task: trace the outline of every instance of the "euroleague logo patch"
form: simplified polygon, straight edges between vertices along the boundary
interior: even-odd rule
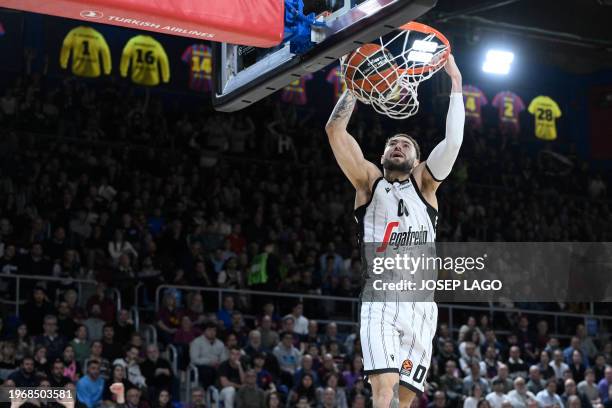
[[[401,375],[409,376],[410,375],[412,371],[413,365],[412,361],[408,359],[407,359],[403,361],[401,371]]]

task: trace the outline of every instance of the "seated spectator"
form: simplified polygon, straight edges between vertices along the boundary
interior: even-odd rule
[[[442,348],[439,352],[437,357],[438,369],[439,372],[445,372],[446,362],[450,360],[455,362],[456,366],[460,366],[459,359],[458,355],[454,352],[454,345],[452,341],[445,341]],[[467,373],[463,373],[464,375]]]
[[[175,334],[172,343],[177,349],[178,354],[179,368],[180,370],[184,370],[189,363],[189,346],[196,338],[202,334],[202,331],[194,326],[189,316],[186,315],[181,318],[181,325]]]
[[[266,399],[264,391],[257,386],[257,375],[253,369],[248,369],[244,375],[244,383],[237,392],[235,402],[236,407],[253,408],[266,408]]]
[[[20,359],[27,355],[32,355],[34,348],[33,340],[28,333],[28,327],[24,322],[17,327],[15,341],[15,358]]]
[[[612,384],[612,366],[606,366],[604,374],[604,378],[601,379],[598,384],[599,395],[602,403],[606,404],[610,399],[609,389]]]
[[[541,391],[536,395],[536,399],[540,407],[545,408],[553,407],[557,405],[562,408],[564,407],[563,402],[560,397],[556,392],[557,388],[556,381],[553,377],[547,380],[545,389]]]
[[[57,358],[61,357],[67,342],[63,335],[58,334],[58,330],[57,317],[53,315],[48,315],[44,317],[43,334],[35,338],[34,343],[37,346],[42,346],[46,348],[47,352],[47,358],[53,361]]]
[[[126,408],[149,408],[149,404],[146,400],[142,399],[142,391],[138,388],[134,387],[127,390],[125,399],[126,401]]]
[[[323,394],[326,388],[330,388],[335,391],[336,407],[341,408],[348,408],[348,402],[347,404],[346,394],[343,387],[339,387],[339,375],[336,373],[329,373],[325,379],[324,377],[324,385],[316,389],[317,395],[317,401],[321,402],[323,399]]]
[[[595,381],[595,377],[593,369],[587,368],[585,371],[585,379],[578,384],[577,388],[579,392],[585,394],[590,402],[598,401],[600,397],[596,382]]]
[[[64,369],[64,375],[70,379],[71,381],[76,382],[81,374],[81,364],[76,360],[74,350],[69,344],[64,350],[62,357],[63,361]]]
[[[88,318],[83,321],[83,324],[86,328],[91,340],[101,340],[103,336],[103,329],[106,323],[101,317],[101,310],[99,304],[92,305],[90,314]]]
[[[27,324],[28,332],[32,335],[39,335],[43,333],[43,325],[45,316],[53,315],[55,311],[52,305],[49,301],[46,293],[44,289],[40,287],[34,287],[33,292],[32,299],[25,304],[21,310],[20,318]]]
[[[43,346],[40,345],[35,349],[34,358],[35,373],[40,376],[44,376],[48,372],[49,368],[49,361],[47,357],[47,349]]]
[[[577,382],[581,382],[584,378],[584,374],[586,367],[583,361],[583,356],[580,350],[574,350],[571,357],[571,361],[568,365],[572,373],[572,378]]]
[[[353,387],[349,392],[348,399],[351,406],[354,406],[356,401],[363,399],[365,399],[364,404],[365,404],[365,401],[369,401],[371,397],[371,393],[370,389],[366,387],[363,379],[359,379],[354,383]]]
[[[112,299],[112,293],[111,289],[107,287],[106,283],[102,282],[99,282],[96,287],[95,292],[86,302],[86,310],[88,311],[90,318],[94,311],[94,306],[99,306],[95,312],[96,316],[105,322],[110,322],[115,320],[116,306]],[[91,340],[96,340],[101,338],[101,330],[99,337],[95,337],[91,330],[89,332]],[[88,330],[92,328],[88,326]]]
[[[117,319],[114,325],[114,340],[120,344],[126,344],[129,340],[132,334],[135,330],[133,322],[130,316],[130,312],[125,309],[121,309],[118,314]]]
[[[196,365],[199,372],[199,378],[202,385],[205,389],[214,384],[216,377],[216,371],[221,362],[227,360],[228,355],[224,345],[217,337],[217,327],[213,322],[208,322],[202,335],[193,340],[190,346],[190,359],[192,364]]]
[[[333,408],[340,407],[340,405],[337,405],[336,400],[336,392],[333,388],[329,387],[328,387],[323,390],[323,391],[321,400],[317,406],[317,408]]]
[[[260,327],[258,329],[261,334],[262,342],[262,347],[267,350],[272,350],[279,342],[279,335],[277,331],[273,329],[273,322],[270,316],[265,315],[261,319]]]
[[[178,394],[178,383],[174,383],[178,380],[174,376],[170,362],[160,356],[159,347],[155,344],[149,344],[146,348],[146,359],[140,365],[140,370],[145,379],[151,395],[158,393],[162,389],[174,390],[173,391],[174,396]]]
[[[157,322],[156,324],[160,341],[164,344],[169,344],[179,327],[181,321],[182,313],[177,306],[177,300],[173,292],[165,292],[163,299],[163,304],[157,315]]]
[[[586,363],[590,358],[592,360],[597,356],[598,350],[592,338],[588,334],[586,328],[584,324],[578,324],[576,327],[576,335],[579,339],[579,346],[580,350],[584,352],[583,356]]]
[[[496,377],[494,377],[492,381],[494,381],[497,379],[501,380],[503,383],[503,391],[505,394],[507,393],[514,388],[513,383],[513,382],[509,377],[509,371],[507,366],[503,364],[501,364]]]
[[[137,252],[129,241],[124,240],[123,230],[117,229],[114,234],[113,240],[108,242],[108,252],[112,260],[116,265],[119,261],[119,258],[124,254],[137,258],[138,254]]]
[[[240,349],[234,346],[230,349],[229,359],[228,359],[220,364],[218,370],[220,389],[220,400],[223,401],[224,407],[233,408],[236,393],[242,386],[244,379],[244,370],[240,361],[241,353]]]
[[[304,398],[309,407],[312,407],[316,405],[317,401],[316,393],[312,377],[308,374],[306,374],[302,377],[302,381],[293,388],[291,390],[287,398],[287,407],[291,408],[298,407],[301,399]]]
[[[156,397],[152,405],[152,408],[174,408],[174,405],[172,403],[171,399],[171,395],[168,390],[163,389],[162,390],[158,392]]]
[[[483,392],[482,388],[480,384],[476,383],[477,384],[473,384],[468,397],[464,401],[463,408],[477,408],[478,404],[483,398]]]
[[[564,349],[563,350],[563,361],[567,364],[569,365],[572,361],[572,356],[574,351],[577,350],[583,353],[583,350],[581,349],[580,340],[577,336],[573,336],[570,341],[570,345]]]
[[[476,353],[477,347],[473,342],[470,341],[465,343],[464,348],[464,352],[461,356],[459,360],[459,365],[463,373],[466,375],[471,372],[471,366],[474,362],[478,362],[481,372],[481,376],[485,376],[486,372],[487,372],[485,362],[481,361],[479,357]],[[474,333],[473,331],[468,333]]]
[[[67,302],[61,301],[58,305],[57,325],[57,329],[59,333],[65,334],[69,333],[71,334],[75,333],[76,329],[78,328],[78,324],[72,316],[70,309]]]
[[[498,378],[493,380],[492,387],[493,391],[486,395],[486,399],[489,403],[492,408],[502,408],[503,402],[507,401],[507,397],[505,393],[504,394],[504,389],[505,385],[503,380]]]
[[[16,357],[16,352],[15,348],[14,343],[6,341],[8,342],[0,342],[0,381],[4,381],[10,374],[14,372],[18,365]]]
[[[536,395],[529,390],[526,385],[525,380],[521,377],[517,377],[514,381],[514,389],[510,391],[507,395],[508,399],[512,405],[513,408],[527,408],[530,401],[536,401]]]
[[[309,330],[308,323],[308,319],[303,316],[303,303],[300,301],[293,306],[292,311],[288,316],[292,316],[294,320],[294,332],[299,335],[304,336],[308,334]]]
[[[479,384],[483,394],[484,395],[488,394],[489,391],[488,382],[480,376],[480,365],[475,361],[471,366],[470,374],[463,378],[463,394],[467,396],[474,384]]]
[[[51,387],[59,387],[64,388],[68,383],[72,381],[71,379],[64,374],[65,367],[63,361],[57,358],[53,363],[48,377],[49,383]]]
[[[529,370],[529,379],[527,385],[528,390],[535,395],[541,391],[546,387],[546,383],[542,378],[539,367],[538,365],[532,365]]]
[[[78,400],[89,408],[94,408],[101,401],[104,387],[104,381],[102,377],[100,377],[99,363],[95,360],[89,360],[87,367],[87,373],[77,382],[76,393]]]
[[[252,363],[252,367],[256,374],[256,379],[258,387],[266,392],[275,389],[274,379],[270,371],[265,368],[266,355],[260,353],[253,356]],[[269,357],[274,358],[271,354]]]
[[[109,361],[114,361],[121,358],[124,354],[124,345],[115,339],[115,335],[114,326],[110,323],[104,324],[103,330],[102,345],[103,347],[102,356]]]
[[[449,400],[449,403],[453,406],[457,406],[463,398],[463,382],[457,375],[458,370],[456,364],[453,360],[448,360],[446,364],[444,376],[443,374],[439,380],[439,389],[445,393]]]
[[[540,351],[540,359],[537,365],[542,378],[546,380],[551,377],[555,376],[555,372],[551,366],[550,355],[548,351]]]
[[[114,360],[112,364],[115,365],[119,365],[123,366],[127,374],[126,378],[136,386],[142,389],[146,387],[146,380],[142,373],[140,369],[138,357],[139,353],[139,349],[136,346],[128,345],[125,350],[124,357]]]
[[[514,379],[520,376],[520,377],[527,378],[528,366],[521,357],[521,352],[519,346],[511,346],[509,352],[509,356],[507,364],[509,372],[510,378]]]
[[[318,371],[319,378],[325,379],[330,373],[338,373],[339,370],[332,355],[328,353],[323,356],[323,357],[321,366]]]
[[[486,378],[492,379],[498,375],[498,371],[503,364],[498,360],[498,355],[494,347],[488,347],[485,352],[485,357],[483,361],[485,365],[486,370],[485,374]],[[507,373],[507,365],[506,368]]]
[[[464,341],[460,342],[458,348],[460,356],[464,359],[469,360],[474,357],[478,357],[478,360],[482,360],[482,356],[480,348],[481,344],[481,339],[479,333],[473,329],[469,329],[465,334]],[[471,353],[468,353],[466,349],[468,345],[472,347]]]
[[[192,292],[187,295],[187,306],[183,314],[189,317],[194,325],[199,329],[203,326],[207,319],[205,313],[203,299],[202,294],[198,292]]]
[[[559,380],[563,378],[563,373],[567,370],[569,370],[569,366],[563,361],[563,352],[558,349],[553,352],[553,361],[550,362],[549,365],[553,370],[555,379]]]
[[[592,405],[589,399],[582,393],[578,392],[576,384],[573,379],[567,379],[564,384],[564,391],[561,397],[563,402],[567,406],[569,401],[568,401],[570,397],[575,396],[579,398],[582,408],[592,408]]]
[[[8,378],[14,382],[16,386],[20,388],[25,387],[36,387],[39,385],[40,379],[35,372],[35,363],[33,358],[27,356],[23,358],[18,370],[12,373]]]
[[[98,361],[99,365],[100,376],[107,379],[110,375],[110,361],[102,356],[103,346],[101,341],[92,341],[90,348],[90,353],[89,357],[85,361],[85,366],[87,366],[89,361],[93,360]]]
[[[82,365],[87,357],[89,356],[90,350],[90,345],[88,340],[88,336],[87,327],[84,325],[78,325],[75,333],[75,337],[71,340],[69,344],[73,349],[75,353],[75,359]]]
[[[314,385],[316,387],[318,387],[320,383],[317,374],[313,369],[313,358],[308,354],[304,354],[301,359],[300,366],[296,371],[294,375],[293,383],[298,385],[301,381],[301,377],[305,374],[309,374],[312,376]]]
[[[116,396],[111,390],[111,385],[119,383],[124,385],[124,389],[128,390],[135,387],[135,385],[127,379],[124,367],[121,365],[113,365],[112,370],[111,377],[105,380],[104,390],[102,396],[102,400],[115,403],[118,402],[115,400]]]
[[[433,396],[433,401],[428,404],[427,407],[430,408],[447,408],[447,401],[444,392],[440,391],[436,391]]]
[[[205,391],[203,388],[199,387],[195,387],[191,392],[191,403],[186,407],[191,408],[206,408],[205,399]]]
[[[339,333],[338,332],[337,326],[335,322],[331,322],[326,325],[325,330],[325,334],[322,336],[321,341],[322,344],[328,344],[333,341],[337,342],[340,346],[340,350],[343,354],[345,352],[343,347],[345,336]]]
[[[359,379],[363,378],[363,357],[359,354],[355,354],[352,360],[352,363],[350,367],[350,370],[346,370],[342,372],[343,383],[349,391],[352,388],[355,382]]]
[[[595,380],[597,383],[603,379],[605,374],[605,370],[607,366],[606,361],[606,357],[602,354],[598,354],[595,358],[595,363],[593,367],[594,372],[595,376]]]
[[[228,330],[232,328],[232,315],[235,310],[235,302],[233,296],[226,296],[223,300],[222,306],[217,313],[217,319],[224,324],[224,328]]]
[[[284,384],[292,384],[292,380],[287,380],[294,375],[301,361],[301,353],[293,344],[293,335],[289,332],[284,332],[281,337],[281,342],[274,348],[273,353],[279,363],[281,371],[284,375],[285,379]],[[312,376],[310,376],[311,382],[312,380]]]

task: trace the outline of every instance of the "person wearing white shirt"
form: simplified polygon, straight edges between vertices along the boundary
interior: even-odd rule
[[[555,379],[560,380],[558,379],[563,379],[563,373],[570,368],[563,360],[564,359],[563,352],[559,349],[554,351],[553,357],[553,361],[550,362],[549,365],[554,371]]]
[[[525,380],[521,377],[517,377],[514,381],[514,389],[508,393],[508,399],[512,405],[513,408],[527,408],[530,401],[535,401],[536,397],[533,393],[528,390],[526,384]]]
[[[300,335],[304,335],[308,334],[308,319],[303,316],[303,306],[302,302],[297,302],[294,306],[291,313],[284,317],[293,317],[294,321],[294,332]]]
[[[547,381],[546,389],[542,390],[536,395],[536,399],[540,407],[541,408],[552,408],[557,405],[561,408],[565,408],[562,400],[558,394],[556,394],[557,385],[556,383],[556,379],[550,377]]]
[[[502,408],[502,404],[508,399],[504,392],[504,381],[500,379],[493,380],[493,392],[487,394],[486,399],[488,401],[492,408]]]

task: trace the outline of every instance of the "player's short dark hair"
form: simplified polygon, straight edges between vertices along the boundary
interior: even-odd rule
[[[421,154],[420,147],[417,141],[411,136],[407,134],[402,133],[398,133],[388,138],[385,144],[385,147],[389,144],[390,140],[396,137],[402,137],[406,138],[411,141],[415,149],[417,159],[420,160]]]

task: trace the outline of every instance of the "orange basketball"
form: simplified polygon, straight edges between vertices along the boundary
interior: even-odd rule
[[[345,74],[345,81],[348,88],[354,91],[362,90],[369,93],[375,89],[383,95],[393,87],[398,77],[397,66],[394,62],[394,58],[392,54],[380,45],[369,43],[362,46],[350,54],[346,59],[345,63],[347,67]]]

